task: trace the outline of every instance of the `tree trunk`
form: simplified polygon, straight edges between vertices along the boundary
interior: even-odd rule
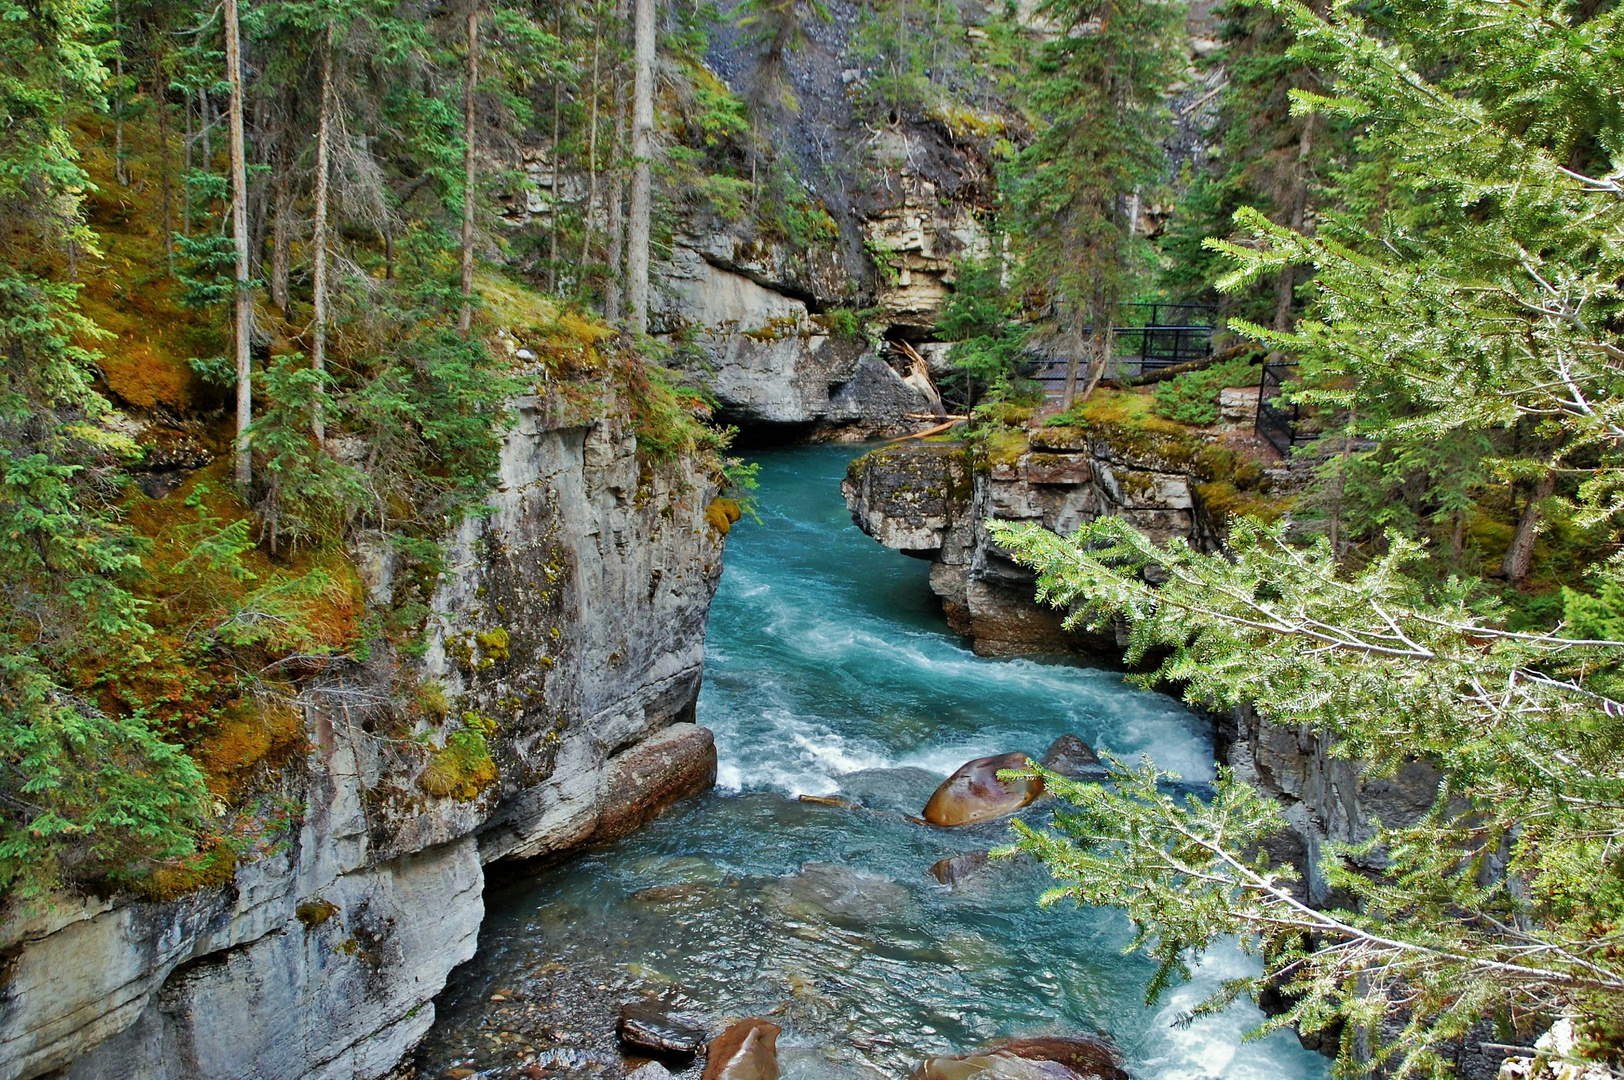
[[[589,183],[583,218],[583,236],[579,266],[584,279],[589,262],[593,229],[593,216],[597,195],[597,155],[599,116],[601,37],[601,18],[594,20],[594,33],[588,154]]]
[[[184,121],[183,142],[184,160],[182,180],[182,235],[189,239],[191,235],[191,191],[189,178],[193,168],[193,151],[194,139],[192,119],[193,111],[191,94],[188,92],[183,94],[184,104]]]
[[[114,170],[116,182],[128,187],[129,178],[125,162],[124,137],[124,78],[122,57],[123,49],[120,4],[115,0],[112,5],[113,30],[117,43],[114,53],[115,78],[114,83],[113,108],[115,123],[115,137]]]
[[[561,154],[561,102],[563,79],[555,76],[553,87],[552,133],[551,208],[548,272],[548,291],[556,293],[558,274],[558,240],[561,211],[561,191],[560,176]],[[558,38],[563,41],[562,3],[555,18],[555,31]]]
[[[1097,388],[1104,375],[1114,350],[1114,326],[1110,321],[1106,321],[1102,329],[1096,330],[1093,337],[1091,364],[1089,378],[1081,396],[1081,401],[1086,402]]]
[[[154,96],[159,115],[160,135],[160,172],[165,263],[167,277],[174,278],[174,228],[171,179],[169,110],[161,63],[155,55]]]
[[[1066,376],[1062,397],[1062,412],[1069,411],[1073,404],[1075,399],[1079,370],[1080,351],[1082,347],[1081,341],[1076,341],[1072,348],[1068,349]]]
[[[1524,583],[1530,573],[1535,542],[1543,519],[1541,504],[1555,492],[1555,472],[1548,472],[1534,484],[1517,526],[1512,542],[1502,563],[1502,572],[1511,584],[1519,586]]]
[[[475,146],[475,98],[478,75],[478,52],[479,10],[476,2],[470,0],[467,15],[466,35],[467,41],[467,67],[464,99],[465,129],[464,200],[461,245],[461,290],[463,301],[459,317],[459,332],[465,337],[470,333],[473,307],[475,187],[476,181]]]
[[[199,98],[200,136],[202,144],[204,172],[211,170],[213,165],[211,136],[212,128],[212,107],[206,89],[200,87],[198,92]]]
[[[289,284],[293,219],[294,209],[290,178],[293,160],[290,148],[284,144],[279,150],[278,165],[273,182],[273,211],[271,264],[268,284],[272,302],[287,317],[290,301]]]
[[[632,128],[633,173],[629,209],[627,267],[630,315],[627,329],[636,337],[646,336],[648,323],[651,204],[651,164],[653,149],[653,83],[655,55],[655,0],[635,0],[634,82]]]
[[[610,325],[619,326],[622,314],[624,254],[625,242],[625,157],[628,122],[624,80],[617,80],[614,92],[615,121],[611,157],[614,163],[610,181],[608,216],[608,236],[604,318]]]
[[[1289,223],[1292,230],[1300,233],[1304,227],[1308,202],[1307,167],[1312,148],[1313,116],[1304,118],[1299,140],[1299,149],[1293,172],[1291,212]],[[1291,329],[1291,315],[1295,298],[1296,266],[1289,265],[1281,267],[1277,277],[1274,329],[1283,333]]]
[[[329,22],[322,55],[320,107],[318,125],[313,222],[313,281],[312,370],[324,373],[328,307],[328,214],[331,134],[334,96],[331,65],[333,30]],[[325,444],[325,420],[318,402],[313,408],[311,431],[319,446]]]
[[[253,321],[253,297],[250,289],[248,237],[246,171],[243,123],[244,88],[241,64],[238,0],[224,0],[225,37],[227,78],[231,88],[229,144],[233,231],[236,258],[235,349],[237,385],[236,418],[235,477],[246,499],[252,478],[251,455],[248,436],[252,403],[250,346]]]

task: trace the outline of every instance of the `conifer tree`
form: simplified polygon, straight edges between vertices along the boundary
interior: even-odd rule
[[[1185,685],[1191,702],[1255,705],[1264,716],[1322,733],[1377,777],[1421,757],[1443,775],[1433,812],[1413,824],[1388,823],[1358,852],[1331,845],[1318,871],[1357,902],[1345,910],[1314,911],[1295,890],[1291,868],[1270,864],[1258,842],[1284,824],[1279,807],[1224,773],[1211,799],[1180,802],[1164,793],[1153,765],[1122,773],[1118,788],[1056,784],[1081,810],[1019,840],[1063,880],[1055,895],[1125,906],[1162,965],[1153,992],[1182,971],[1191,953],[1229,933],[1263,952],[1265,976],[1229,985],[1218,1003],[1273,983],[1294,1005],[1274,1026],[1294,1022],[1310,1032],[1347,1024],[1342,1063],[1352,1069],[1383,1061],[1398,1074],[1447,1072],[1439,1047],[1487,1015],[1532,1025],[1569,1013],[1609,1055],[1624,1041],[1615,1019],[1624,1011],[1623,894],[1624,787],[1615,764],[1624,750],[1624,644],[1615,632],[1621,568],[1616,559],[1585,568],[1596,595],[1567,594],[1565,622],[1521,631],[1481,582],[1440,572],[1427,540],[1392,531],[1370,561],[1342,566],[1327,540],[1298,545],[1282,527],[1235,521],[1227,554],[1203,556],[1179,541],[1159,546],[1113,518],[1064,539],[1025,525],[994,526],[998,541],[1038,571],[1043,595],[1082,622],[1127,619],[1135,658],[1168,649],[1156,676]],[[1302,262],[1316,270],[1314,311],[1290,332],[1242,322],[1241,330],[1324,375],[1306,395],[1323,406],[1359,412],[1381,394],[1399,394],[1404,406],[1368,430],[1379,442],[1483,436],[1509,448],[1509,433],[1531,424],[1543,437],[1491,466],[1534,485],[1554,475],[1575,515],[1618,542],[1624,498],[1624,376],[1616,329],[1624,309],[1624,188],[1621,171],[1624,66],[1599,62],[1621,39],[1617,10],[1577,17],[1566,5],[1512,9],[1476,0],[1427,7],[1375,37],[1346,5],[1323,16],[1287,0],[1273,5],[1297,37],[1295,56],[1331,77],[1325,97],[1298,91],[1296,103],[1358,128],[1385,175],[1379,214],[1346,214],[1308,237],[1254,209],[1237,215],[1247,243],[1213,242],[1237,267],[1223,286],[1240,289]],[[1439,24],[1479,28],[1435,82],[1413,66],[1409,40],[1432,39]],[[1504,71],[1541,72],[1539,100],[1505,91]],[[1353,858],[1386,860],[1381,877],[1360,872]],[[1591,138],[1574,133],[1581,96]]]
[[[1015,210],[1014,230],[1022,242],[1024,274],[1032,287],[1058,300],[1072,340],[1063,404],[1069,408],[1077,387],[1081,333],[1089,329],[1090,385],[1099,379],[1108,360],[1117,305],[1134,281],[1136,262],[1135,224],[1129,213],[1129,196],[1158,184],[1165,170],[1164,142],[1171,118],[1163,97],[1177,68],[1184,7],[1175,0],[1048,0],[1041,12],[1064,28],[1064,34],[1046,46],[1036,66],[1032,103],[1046,120],[1043,129],[1006,172],[1006,185]]]

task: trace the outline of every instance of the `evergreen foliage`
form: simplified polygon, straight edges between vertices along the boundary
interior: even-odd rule
[[[1301,400],[1346,415],[1366,442],[1327,462],[1380,540],[1352,559],[1329,537],[1304,546],[1283,528],[1236,520],[1225,555],[1200,555],[1178,540],[1159,546],[1116,520],[1101,519],[1067,540],[1024,525],[994,525],[999,542],[1038,571],[1042,595],[1083,624],[1126,618],[1134,657],[1166,656],[1149,680],[1179,683],[1192,703],[1255,704],[1263,715],[1322,733],[1375,777],[1422,758],[1442,772],[1434,809],[1417,823],[1386,823],[1360,851],[1332,847],[1318,869],[1352,904],[1326,913],[1305,906],[1287,868],[1270,865],[1256,842],[1282,827],[1278,809],[1225,775],[1211,798],[1180,803],[1160,793],[1155,767],[1121,771],[1117,787],[1056,786],[1080,808],[1018,841],[1063,879],[1056,895],[1125,906],[1163,966],[1153,992],[1182,971],[1190,952],[1232,933],[1264,954],[1264,976],[1231,984],[1214,1004],[1274,984],[1293,1005],[1271,1022],[1322,1031],[1347,1023],[1341,1067],[1439,1075],[1449,1070],[1439,1048],[1485,1015],[1522,1030],[1570,1013],[1614,1055],[1624,979],[1619,963],[1621,798],[1617,620],[1619,513],[1624,506],[1624,378],[1617,367],[1624,231],[1618,120],[1624,97],[1619,63],[1620,12],[1457,1],[1396,13],[1380,37],[1346,4],[1322,14],[1286,1],[1270,6],[1296,38],[1291,57],[1328,75],[1328,93],[1294,92],[1295,109],[1360,132],[1361,160],[1345,174],[1342,209],[1307,236],[1251,207],[1236,214],[1246,240],[1208,242],[1235,265],[1221,286],[1240,290],[1300,263],[1314,268],[1313,309],[1292,331],[1239,321],[1240,331],[1303,362]],[[1599,535],[1578,575],[1595,591],[1567,593],[1567,622],[1517,629],[1518,614],[1431,541],[1429,517],[1459,515],[1483,474],[1527,485],[1529,547],[1544,514],[1559,509]],[[1408,512],[1381,519],[1392,484],[1419,476],[1427,489]],[[1460,53],[1437,26],[1471,28]],[[1512,93],[1505,72],[1540,73]]]

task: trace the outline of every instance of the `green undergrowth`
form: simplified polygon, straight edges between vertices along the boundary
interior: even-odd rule
[[[56,430],[33,414],[51,452],[18,458],[8,442],[0,507],[30,514],[4,553],[16,598],[0,622],[7,654],[0,662],[0,755],[12,770],[0,835],[0,893],[39,903],[59,888],[166,900],[231,881],[238,863],[280,848],[299,813],[276,795],[281,768],[307,751],[303,695],[317,678],[386,644],[408,660],[422,651],[423,625],[443,564],[439,542],[460,519],[483,512],[516,396],[535,393],[561,422],[615,418],[634,434],[646,473],[696,454],[725,482],[727,434],[707,424],[708,406],[594,315],[499,270],[481,270],[473,335],[456,333],[456,262],[443,234],[420,222],[396,237],[387,270],[382,245],[348,236],[347,252],[367,280],[334,297],[326,376],[311,371],[306,352],[311,313],[308,282],[296,276],[286,313],[256,294],[254,488],[243,493],[231,477],[227,306],[198,300],[184,257],[171,277],[164,252],[156,138],[135,115],[126,126],[128,184],[115,179],[102,127],[79,124],[88,227],[73,269],[81,287],[50,292],[55,357],[36,361],[58,383],[49,392],[76,404]],[[487,730],[466,723],[429,747],[420,785],[435,796],[473,799],[497,779]],[[394,547],[395,587],[389,608],[369,611],[350,543],[360,531]],[[219,204],[198,204],[194,233],[217,226]],[[326,448],[308,435],[315,407],[327,420]],[[20,431],[9,411],[0,421],[9,441]],[[493,636],[480,647],[491,656],[506,648]],[[748,470],[733,468],[735,487],[748,486]]]

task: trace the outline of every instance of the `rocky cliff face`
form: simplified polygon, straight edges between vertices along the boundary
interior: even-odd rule
[[[671,361],[716,396],[721,421],[752,427],[774,426],[818,437],[863,437],[912,429],[906,415],[930,408],[927,398],[886,362],[867,340],[831,332],[830,325],[815,314],[853,288],[844,266],[829,248],[792,252],[785,245],[760,242],[739,229],[717,225],[715,232],[698,230],[678,238],[656,294],[655,328],[668,340],[681,345]]]
[[[1177,535],[1209,550],[1220,541],[1199,494],[1201,482],[1191,474],[1192,452],[1187,445],[1153,435],[1129,435],[1119,430],[1060,427],[1001,432],[974,446],[955,442],[901,444],[874,452],[854,462],[842,489],[857,525],[884,545],[933,561],[930,582],[955,630],[971,639],[976,652],[986,655],[1016,655],[1038,651],[1114,651],[1117,642],[1064,630],[1059,614],[1033,601],[1034,577],[993,543],[986,529],[989,521],[1030,521],[1063,535],[1105,513],[1119,516],[1161,540]]]
[[[372,1078],[387,1072],[434,1021],[434,999],[452,968],[473,955],[482,916],[483,866],[622,835],[669,803],[714,783],[715,751],[708,731],[692,725],[708,606],[720,572],[721,537],[705,515],[715,487],[702,462],[640,463],[632,436],[612,420],[583,425],[557,420],[541,400],[528,400],[506,445],[493,515],[465,522],[449,546],[448,568],[435,593],[426,653],[420,664],[376,650],[371,660],[331,672],[300,698],[309,746],[266,795],[292,817],[283,843],[238,867],[230,883],[161,903],[87,899],[4,924],[4,992],[0,1004],[0,1078]],[[362,548],[361,560],[374,602],[385,603],[395,586],[387,552]],[[490,760],[470,751],[472,731],[482,731]]]

